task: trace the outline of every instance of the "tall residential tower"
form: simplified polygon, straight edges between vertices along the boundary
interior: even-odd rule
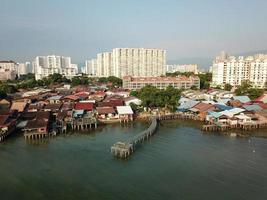
[[[98,77],[102,77],[115,76],[121,78],[125,76],[142,77],[149,77],[165,75],[166,73],[165,67],[166,63],[166,50],[155,49],[133,48],[116,48],[109,52],[101,53],[97,54],[97,58],[86,62],[85,72],[90,75],[94,75]]]
[[[251,82],[254,87],[262,88],[265,87],[267,80],[267,55],[259,54],[258,55],[245,57],[241,56],[238,57],[230,56],[222,52],[221,55],[215,58],[212,68],[212,83],[214,87],[218,85],[222,86],[226,84],[231,84],[232,86],[236,86],[241,85],[242,81],[247,80]]]
[[[66,57],[53,55],[48,55],[50,56],[37,56],[34,60],[32,65],[34,70],[35,76],[37,80],[47,77],[52,74],[56,73],[63,74],[61,75],[68,77],[66,78],[71,78],[76,75],[77,75],[78,71],[78,69],[77,65],[71,63],[71,59],[70,57]]]

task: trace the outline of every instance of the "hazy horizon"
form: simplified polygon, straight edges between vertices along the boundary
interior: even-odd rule
[[[267,2],[262,0],[257,0],[245,3],[241,0],[229,1],[210,0],[196,1],[179,1],[171,0],[167,2],[162,0],[130,1],[115,0],[105,1],[93,0],[89,1],[81,0],[72,1],[54,0],[41,1],[37,0],[0,0],[1,4],[0,11],[0,59],[11,59],[18,62],[31,61],[35,56],[53,54],[71,56],[74,63],[80,63],[87,59],[94,58],[97,53],[108,51],[117,47],[133,47],[158,48],[167,50],[167,60],[179,60],[187,58],[212,58],[222,50],[234,54],[245,52],[263,51],[267,49],[267,29],[264,25],[267,14],[265,10]]]

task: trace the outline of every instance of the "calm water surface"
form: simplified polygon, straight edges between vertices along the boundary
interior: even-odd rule
[[[239,139],[216,135],[204,135],[195,124],[175,121],[163,123],[154,137],[139,148],[128,161],[122,161],[113,158],[109,151],[112,144],[118,141],[130,138],[145,128],[147,124],[137,123],[127,126],[109,125],[90,133],[61,135],[49,141],[36,143],[25,143],[24,138],[20,136],[12,137],[0,144],[0,200],[18,199],[22,200],[41,199],[63,199],[90,199],[131,200],[143,199],[147,200],[176,199],[197,199],[248,200],[252,199],[261,200],[267,200],[267,139],[259,138]]]

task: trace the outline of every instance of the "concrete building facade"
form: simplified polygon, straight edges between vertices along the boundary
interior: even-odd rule
[[[166,65],[166,72],[169,73],[181,72],[182,73],[189,72],[193,72],[194,74],[198,74],[198,65],[194,64],[190,64],[186,65]]]
[[[91,73],[98,77],[102,77],[115,76],[121,78],[128,75],[136,77],[140,77],[160,76],[166,74],[165,64],[166,66],[166,51],[164,50],[155,49],[133,48],[116,48],[111,51],[113,52],[108,52],[97,54],[97,58],[85,62],[88,63],[86,71],[89,76],[91,71],[96,71],[96,73]]]
[[[169,86],[173,86],[174,88],[181,89],[189,89],[194,86],[194,87],[199,88],[200,86],[200,81],[199,77],[195,76],[185,77],[186,76],[170,77],[137,77],[125,76],[123,79],[123,88],[131,90],[138,90],[147,85],[155,86],[156,88],[161,89],[165,89]]]
[[[2,81],[9,80],[13,80],[15,79],[18,72],[18,64],[16,62],[12,61],[0,61],[0,80]]]
[[[233,86],[237,86],[241,85],[242,81],[247,80],[251,82],[254,87],[260,88],[264,88],[266,84],[267,80],[267,55],[259,54],[254,56],[250,56],[246,57],[240,56],[239,57],[229,56],[223,52],[222,52],[220,56],[216,57],[213,63],[212,70],[212,86],[222,86],[226,84],[230,84]]]
[[[53,74],[56,73],[62,74],[62,75],[68,77],[66,78],[71,78],[77,75],[78,73],[78,69],[77,65],[71,63],[71,59],[70,57],[66,57],[53,55],[48,55],[50,56],[37,56],[34,60],[32,64],[34,71],[36,80],[37,79],[38,80]]]

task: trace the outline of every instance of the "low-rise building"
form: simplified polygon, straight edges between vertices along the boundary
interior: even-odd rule
[[[118,115],[120,120],[125,122],[128,121],[126,122],[130,121],[133,121],[133,111],[130,106],[118,106],[116,107],[117,109]]]
[[[123,88],[132,90],[136,90],[140,89],[145,86],[148,85],[154,86],[159,89],[165,89],[169,86],[173,86],[174,88],[181,89],[189,89],[192,87],[200,88],[200,79],[196,76],[184,77],[186,76],[170,77],[135,77],[127,76],[123,78]]]

